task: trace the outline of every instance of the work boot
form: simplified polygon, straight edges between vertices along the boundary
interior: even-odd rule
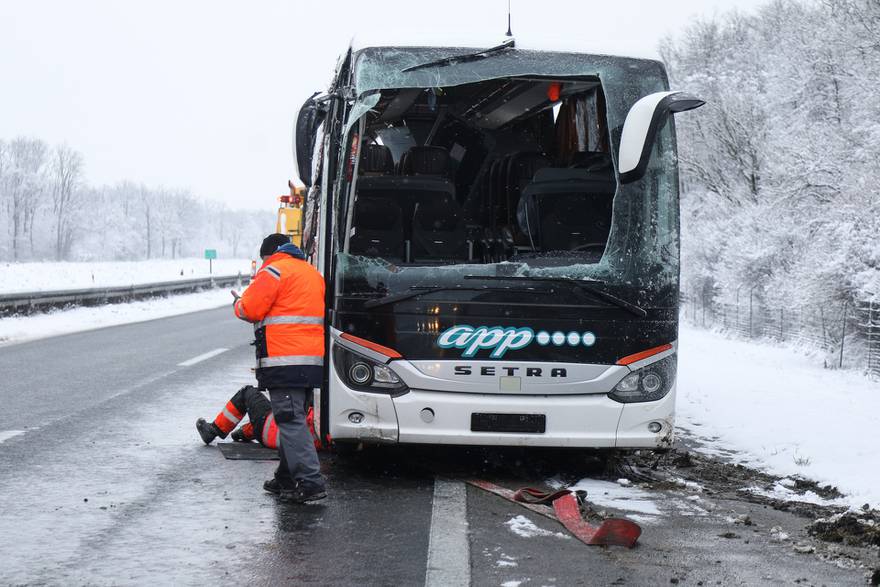
[[[219,429],[213,422],[209,423],[203,418],[199,418],[196,423],[197,430],[200,436],[206,445],[209,445],[217,436],[222,436],[222,432]]]
[[[296,489],[296,484],[292,479],[284,478],[278,479],[280,477],[276,476],[271,479],[265,481],[263,485],[264,490],[275,495],[280,495],[285,491],[292,491]]]
[[[269,493],[280,496],[282,491],[281,486],[277,479],[273,478],[272,479],[266,480],[263,485],[264,490]]]
[[[236,442],[249,442],[249,439],[245,438],[243,428],[238,428],[231,433],[231,439]]]
[[[282,489],[280,495],[282,501],[301,504],[318,501],[327,497],[325,488],[321,486],[310,484],[297,483],[296,487],[292,490]]]

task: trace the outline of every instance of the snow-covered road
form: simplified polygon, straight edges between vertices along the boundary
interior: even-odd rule
[[[844,493],[848,504],[857,507],[867,502],[876,508],[880,505],[880,452],[876,447],[880,434],[880,385],[857,372],[824,369],[816,358],[789,348],[757,342],[731,339],[719,334],[682,325],[680,333],[677,425],[704,442],[703,451],[722,452],[754,467],[765,468],[779,475],[798,475],[836,486]]]

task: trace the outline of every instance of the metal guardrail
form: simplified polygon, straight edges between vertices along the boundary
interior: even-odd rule
[[[239,274],[232,276],[216,276],[203,278],[102,288],[93,288],[0,294],[0,315],[17,314],[27,314],[54,307],[75,306],[86,306],[128,301],[173,293],[185,293],[213,287],[240,286],[249,278]]]

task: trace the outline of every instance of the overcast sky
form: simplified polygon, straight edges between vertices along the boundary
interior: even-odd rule
[[[199,197],[217,199],[234,208],[272,208],[292,175],[291,140],[292,119],[299,105],[314,91],[325,88],[337,58],[355,34],[381,40],[384,36],[485,38],[488,43],[500,39],[506,29],[506,0],[387,0],[383,1],[281,0],[227,1],[213,0],[0,0],[0,139],[23,135],[42,138],[52,143],[65,142],[85,154],[87,181],[97,184],[126,180],[189,189]],[[538,43],[551,39],[566,47],[601,47],[655,57],[658,39],[679,30],[696,16],[716,14],[735,7],[749,11],[767,0],[677,0],[657,1],[513,0],[513,31],[519,42]]]

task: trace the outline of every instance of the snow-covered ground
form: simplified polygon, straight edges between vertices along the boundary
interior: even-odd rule
[[[855,507],[869,502],[874,508],[880,506],[880,453],[877,449],[880,432],[880,384],[871,381],[858,372],[823,369],[814,358],[787,347],[730,339],[720,334],[697,329],[683,324],[680,332],[677,424],[689,434],[705,441],[704,451],[732,455],[743,463],[784,476],[798,475],[838,487],[846,496],[846,502]]]
[[[229,305],[231,306],[232,298],[228,288],[220,288],[196,293],[175,295],[127,303],[75,308],[25,316],[4,317],[0,319],[0,345],[122,324],[144,321]]]
[[[138,261],[96,262],[45,262],[23,263],[0,263],[0,293],[88,288],[93,287],[124,286],[136,284],[190,279],[209,276],[209,261],[201,258],[161,259]],[[215,259],[213,263],[213,274],[220,276],[240,274],[250,275],[251,259]]]

